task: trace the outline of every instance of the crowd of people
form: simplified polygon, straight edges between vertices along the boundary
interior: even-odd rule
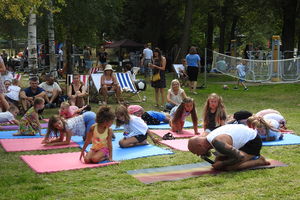
[[[0,123],[9,122],[19,125],[19,132],[15,135],[30,135],[41,134],[40,116],[44,109],[59,107],[58,115],[51,116],[48,123],[48,128],[43,143],[48,146],[69,144],[73,135],[82,136],[85,141],[80,158],[86,163],[96,163],[105,159],[112,160],[112,140],[114,136],[111,127],[115,120],[117,127],[124,126],[124,138],[120,140],[119,145],[123,148],[148,144],[147,139],[150,138],[156,144],[158,140],[147,125],[156,125],[162,123],[169,123],[171,131],[181,134],[187,117],[191,117],[195,136],[189,140],[188,148],[193,153],[206,159],[213,148],[219,153],[212,165],[215,169],[241,169],[258,165],[265,165],[269,163],[259,154],[263,141],[280,140],[283,136],[280,130],[286,129],[286,121],[278,111],[270,109],[261,111],[254,115],[248,111],[238,111],[230,119],[227,115],[222,97],[215,93],[209,95],[203,107],[203,132],[199,132],[197,106],[193,98],[187,96],[179,80],[175,79],[171,81],[170,87],[165,98],[166,78],[165,74],[166,64],[166,59],[159,48],[155,48],[153,52],[146,44],[141,61],[144,77],[149,80],[155,92],[155,106],[165,112],[151,110],[147,111],[139,105],[133,105],[123,104],[120,86],[117,81],[112,66],[106,62],[107,55],[102,48],[98,55],[98,65],[104,72],[100,81],[101,85],[100,94],[105,98],[97,113],[92,112],[90,106],[86,105],[85,98],[88,94],[85,86],[80,80],[80,74],[73,74],[73,82],[68,86],[67,93],[68,101],[61,102],[59,98],[63,91],[52,75],[47,75],[44,82],[40,83],[38,77],[30,77],[29,82],[29,87],[21,89],[17,80],[9,80],[5,64],[0,56],[0,71],[2,75],[0,82],[0,98],[1,104]],[[182,71],[182,76],[188,77],[190,93],[196,94],[197,77],[200,65],[200,58],[195,47],[191,47],[189,52],[184,61],[186,71]],[[119,105],[114,112],[107,104],[109,92],[115,92]],[[16,120],[16,116],[19,112],[20,105],[23,112],[21,120]],[[90,50],[86,47],[85,58],[90,62]],[[86,155],[85,150],[89,143],[93,144],[91,150]],[[240,81],[245,88],[247,87]]]

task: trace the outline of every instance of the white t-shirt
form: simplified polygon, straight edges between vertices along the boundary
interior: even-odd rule
[[[237,70],[238,76],[240,77],[244,77],[246,75],[245,70],[245,66],[243,64],[239,64],[239,66],[238,64],[236,68]]]
[[[179,104],[181,103],[183,99],[182,94],[184,91],[182,88],[180,88],[177,95],[176,96],[170,88],[168,91],[169,93],[170,91],[171,96],[170,94],[170,99],[178,104]]]
[[[19,95],[21,88],[21,87],[13,85],[12,85],[8,87],[7,91],[6,96],[13,100],[18,101],[19,101]]]
[[[13,120],[15,120],[15,118],[13,114],[8,111],[4,112],[0,112],[0,123],[9,122]]]
[[[124,132],[129,133],[125,136],[123,137],[127,138],[139,135],[145,135],[147,133],[148,127],[146,123],[139,117],[132,115],[130,115],[130,119],[129,124],[124,124]]]
[[[83,115],[78,116],[74,117],[73,117],[66,120],[67,121],[66,128],[67,129],[71,131],[74,137],[75,136],[84,136],[85,134],[86,126],[85,128],[85,123],[83,117]]]
[[[244,146],[247,142],[254,139],[257,135],[257,131],[246,126],[242,124],[227,124],[216,129],[209,133],[210,134],[206,137],[209,143],[212,144],[212,141],[218,136],[224,134],[231,136],[233,144],[231,145],[237,149],[239,149]]]
[[[152,59],[153,55],[153,51],[151,49],[147,48],[146,47],[143,51],[144,59]]]
[[[60,90],[58,91],[62,91],[59,85],[57,85],[59,84],[55,82],[51,85],[49,85],[45,82],[44,82],[40,84],[39,83],[39,87],[43,88],[46,92],[48,97],[51,97],[52,95],[53,94],[48,92],[50,91],[51,92],[55,89]]]
[[[265,115],[264,114],[263,119],[267,120],[269,119],[273,119],[277,121],[278,123],[282,123],[285,124],[286,122],[286,121],[282,115],[274,113],[270,113]]]

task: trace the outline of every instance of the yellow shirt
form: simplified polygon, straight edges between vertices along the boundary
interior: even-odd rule
[[[104,148],[108,148],[107,140],[108,134],[108,132],[109,128],[107,128],[103,131],[105,132],[99,133],[98,130],[98,124],[96,124],[93,132],[92,142],[92,146],[91,149],[94,150],[98,150]]]

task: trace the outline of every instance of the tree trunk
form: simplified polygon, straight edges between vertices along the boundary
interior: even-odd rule
[[[213,36],[214,24],[214,20],[213,15],[209,12],[208,11],[207,22],[207,36],[206,40],[207,56],[207,64],[211,64],[213,59],[213,51],[212,53],[213,45]]]
[[[227,20],[227,10],[226,1],[225,1],[224,5],[221,9],[221,17],[222,17],[219,27],[220,27],[219,44],[219,51],[220,53],[224,53],[225,39],[226,24]]]
[[[67,53],[63,54],[67,57],[65,57],[66,59],[65,58],[66,63],[63,65],[66,65],[67,70],[67,74],[73,74],[73,70],[72,57],[71,58],[72,54],[72,41],[69,39],[67,39],[65,43],[66,43],[65,48],[65,52]]]
[[[188,0],[184,2],[186,2],[185,9],[184,25],[183,34],[183,35],[181,39],[180,48],[180,59],[185,57],[186,54],[188,49],[188,45],[190,33],[190,30],[193,13],[193,0]]]
[[[56,60],[55,51],[55,37],[54,28],[53,15],[52,11],[49,11],[48,16],[48,37],[49,49],[50,71],[52,74],[54,71],[56,72],[55,75],[57,78],[56,64],[57,64]],[[49,0],[49,5],[51,9],[52,7],[52,0]]]
[[[37,67],[38,69],[37,60],[37,45],[36,22],[36,14],[33,13],[33,8],[29,16],[28,31],[28,66],[31,71],[31,72],[33,75],[37,74]]]
[[[283,18],[282,37],[283,51],[285,58],[291,58],[293,57],[293,53],[295,40],[295,26],[296,14],[297,4],[297,0],[291,0],[285,1],[287,0],[283,0],[281,1],[282,5],[283,13]],[[290,52],[284,52],[286,51],[292,51]]]
[[[237,24],[239,18],[240,17],[236,15],[234,16],[233,17],[232,23],[231,27],[230,38],[228,45],[227,51],[230,51],[231,44],[231,40],[237,39],[236,38],[235,32]]]

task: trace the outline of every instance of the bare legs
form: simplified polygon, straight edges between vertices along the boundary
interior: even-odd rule
[[[155,90],[155,101],[157,106],[159,106],[159,95],[161,95],[161,105],[164,106],[165,104],[165,99],[164,88],[154,88]]]

